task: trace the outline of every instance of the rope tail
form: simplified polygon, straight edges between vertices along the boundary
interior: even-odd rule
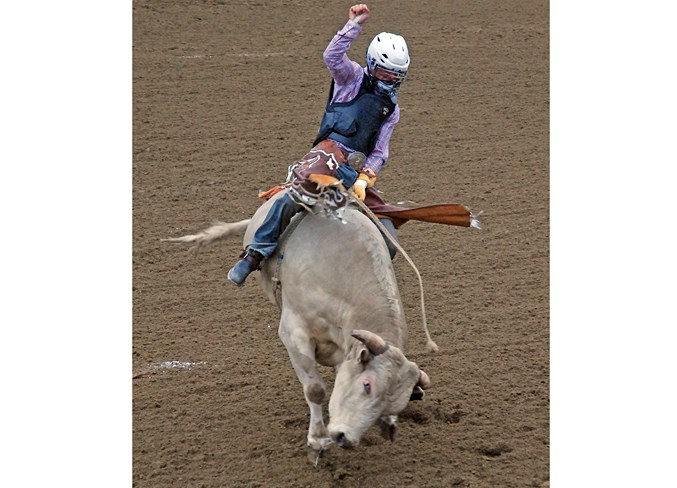
[[[428,352],[435,352],[439,351],[437,344],[433,341],[428,330],[424,299],[424,292],[422,278],[416,266],[406,252],[396,240],[392,237],[390,233],[371,210],[367,206],[365,203],[351,193],[347,192],[355,203],[362,209],[377,226],[391,243],[393,244],[404,257],[411,266],[418,277],[421,301],[421,307],[423,327],[427,339],[426,348]]]

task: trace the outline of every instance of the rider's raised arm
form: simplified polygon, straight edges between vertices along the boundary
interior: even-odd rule
[[[350,18],[344,26],[332,39],[323,54],[323,59],[336,83],[344,85],[356,80],[361,77],[362,67],[357,63],[349,59],[347,53],[352,43],[359,35],[362,29],[361,25]]]

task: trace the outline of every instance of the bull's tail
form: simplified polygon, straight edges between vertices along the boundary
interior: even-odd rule
[[[211,244],[216,241],[236,236],[242,236],[250,223],[252,219],[246,219],[238,222],[231,223],[217,222],[210,227],[194,235],[186,235],[181,237],[162,239],[162,241],[170,242],[189,243],[195,244],[189,250],[195,252],[206,246]]]

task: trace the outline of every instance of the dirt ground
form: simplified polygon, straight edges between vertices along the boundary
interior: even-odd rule
[[[400,229],[401,242],[423,274],[429,329],[441,352],[425,353],[416,275],[401,257],[394,261],[411,334],[406,354],[429,374],[433,383],[424,401],[410,403],[400,417],[399,438],[393,443],[382,439],[374,427],[355,451],[330,450],[315,468],[304,451],[309,409],[277,332],[279,314],[252,279],[239,289],[227,283],[226,270],[235,260],[242,244],[237,240],[220,243],[196,255],[159,239],[196,232],[216,220],[234,221],[249,217],[260,204],[256,193],[283,181],[288,164],[305,154],[316,133],[331,80],[321,58],[325,45],[346,20],[350,2],[222,0],[211,1],[133,0],[133,372],[133,486],[138,487],[363,487],[518,487],[549,486],[549,6],[547,0],[456,1],[371,1],[372,16],[349,55],[362,64],[366,47],[374,34],[385,30],[402,34],[408,41],[412,60],[410,76],[400,91],[401,120],[392,139],[390,160],[380,174],[378,184],[388,202],[461,203],[482,214],[483,230],[410,222]],[[331,370],[322,370],[331,386]]]

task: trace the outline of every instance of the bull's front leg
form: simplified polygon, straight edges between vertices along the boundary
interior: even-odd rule
[[[308,446],[319,454],[331,441],[324,423],[322,409],[322,403],[326,397],[326,387],[317,367],[314,343],[309,334],[309,329],[305,321],[289,310],[283,310],[278,333],[287,350],[292,364],[297,376],[303,387],[305,398],[310,410],[310,422],[307,439]]]

